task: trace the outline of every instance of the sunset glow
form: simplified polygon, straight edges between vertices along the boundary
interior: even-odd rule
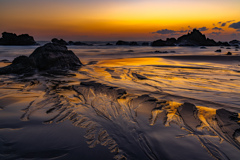
[[[38,40],[48,40],[54,37],[70,40],[116,40],[120,39],[129,40],[154,40],[159,38],[176,37],[184,33],[172,34],[160,34],[155,32],[166,29],[177,31],[186,31],[193,28],[199,28],[206,27],[206,30],[202,32],[209,37],[218,40],[229,40],[236,39],[240,36],[239,28],[230,28],[229,25],[240,21],[240,0],[203,0],[199,1],[189,0],[173,0],[169,1],[155,0],[129,0],[125,1],[107,0],[100,1],[94,0],[67,0],[61,0],[57,1],[49,0],[36,1],[30,0],[1,0],[0,10],[1,20],[0,31],[3,32],[5,31],[17,33],[17,34],[26,33],[33,35]],[[221,24],[226,23],[225,26]]]

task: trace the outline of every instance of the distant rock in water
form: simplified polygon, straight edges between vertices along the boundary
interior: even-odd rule
[[[229,42],[230,45],[235,46],[239,46],[240,45],[240,41],[236,40],[233,40]]]
[[[61,45],[68,45],[68,44],[65,40],[61,39],[59,40],[56,38],[54,38],[50,41],[53,43]]]
[[[82,66],[82,64],[77,56],[70,50],[68,50],[66,46],[60,45],[56,43],[48,43],[43,46],[37,48],[29,57],[25,56],[20,56],[14,59],[11,65],[1,68],[0,69],[0,74],[8,74],[12,73],[19,74],[34,72],[36,70],[43,71],[52,70],[50,71],[59,70],[75,70]]]
[[[231,52],[227,52],[226,56],[227,55],[232,55],[232,53]]]
[[[219,52],[220,54],[221,50],[222,49],[219,49],[214,52]]]
[[[168,38],[166,39],[168,40],[164,41],[161,39],[154,41],[153,41],[151,45],[154,46],[175,46],[176,45],[176,41],[178,41],[174,38]]]
[[[69,45],[73,45],[86,46],[84,45],[89,46],[93,45],[92,44],[88,44],[83,42],[78,41],[74,42],[75,41],[69,41],[68,43]]]
[[[206,36],[202,34],[199,30],[195,29],[194,28],[192,32],[182,36],[177,39],[173,38],[167,38],[166,41],[165,41],[161,39],[154,41],[153,41],[151,45],[154,46],[229,46],[228,42],[216,42],[212,39],[206,38]]]
[[[129,45],[129,42],[124,41],[120,40],[116,42],[116,45]]]
[[[195,29],[194,28],[192,32],[182,36],[177,39],[177,44],[181,46],[216,46],[217,44],[214,40],[206,38],[206,36],[202,34],[199,30]]]
[[[37,44],[32,36],[30,36],[27,34],[22,34],[17,36],[17,35],[13,33],[3,32],[2,34],[2,38],[0,38],[0,45],[35,45]]]

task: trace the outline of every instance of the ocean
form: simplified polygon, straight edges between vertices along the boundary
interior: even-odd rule
[[[240,153],[240,98],[240,50],[234,46],[226,47],[165,47],[104,45],[108,42],[88,42],[95,44],[91,46],[68,46],[68,49],[73,51],[84,65],[77,71],[72,71],[64,75],[44,74],[40,73],[27,77],[19,75],[0,75],[0,159],[105,159],[165,159],[239,159]],[[8,65],[16,57],[22,55],[30,55],[38,46],[0,46],[0,60],[8,60],[9,62],[0,62],[1,67]],[[221,49],[221,53],[214,51]],[[230,51],[232,55],[225,55]],[[42,45],[47,42],[38,42]]]

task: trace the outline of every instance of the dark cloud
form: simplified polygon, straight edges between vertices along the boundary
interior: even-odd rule
[[[223,22],[219,22],[216,24],[220,24],[219,25]]]
[[[213,30],[224,31],[223,29],[218,27],[214,27],[214,28],[211,29]]]
[[[155,32],[152,33],[163,34],[170,34],[175,35],[179,33],[184,33],[188,31],[186,30],[178,30],[178,31],[166,29],[161,29],[163,30],[159,30]]]
[[[227,25],[227,24],[232,22],[236,20],[231,20],[229,21],[224,22],[220,25],[223,27]]]
[[[220,35],[222,33],[220,32],[213,32],[210,34],[215,35]]]
[[[232,28],[238,30],[236,31],[240,31],[240,20],[239,22],[233,23],[229,25],[229,28]]]
[[[221,24],[222,27],[226,26],[226,23],[225,22]]]
[[[209,29],[206,27],[202,27],[197,29],[200,31],[207,31]]]

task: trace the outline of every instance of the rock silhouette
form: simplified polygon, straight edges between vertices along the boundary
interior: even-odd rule
[[[195,29],[194,28],[192,32],[187,34],[187,35],[180,36],[180,37],[176,39],[174,38],[167,38],[166,41],[165,41],[161,39],[154,41],[153,41],[151,45],[154,46],[229,46],[229,43],[227,42],[216,42],[212,39],[206,38],[206,36],[202,34],[199,30]]]
[[[48,43],[43,46],[37,48],[29,57],[25,56],[20,56],[14,59],[11,65],[1,68],[0,69],[0,74],[9,74],[11,73],[20,74],[32,72],[35,70],[43,71],[50,70],[54,71],[55,70],[75,70],[82,66],[81,62],[75,54],[70,50],[68,50],[66,46],[60,45],[56,43]]]
[[[27,34],[22,34],[17,36],[17,35],[13,33],[3,32],[2,34],[2,38],[0,38],[0,45],[35,45],[37,44],[32,36],[30,36]]]

